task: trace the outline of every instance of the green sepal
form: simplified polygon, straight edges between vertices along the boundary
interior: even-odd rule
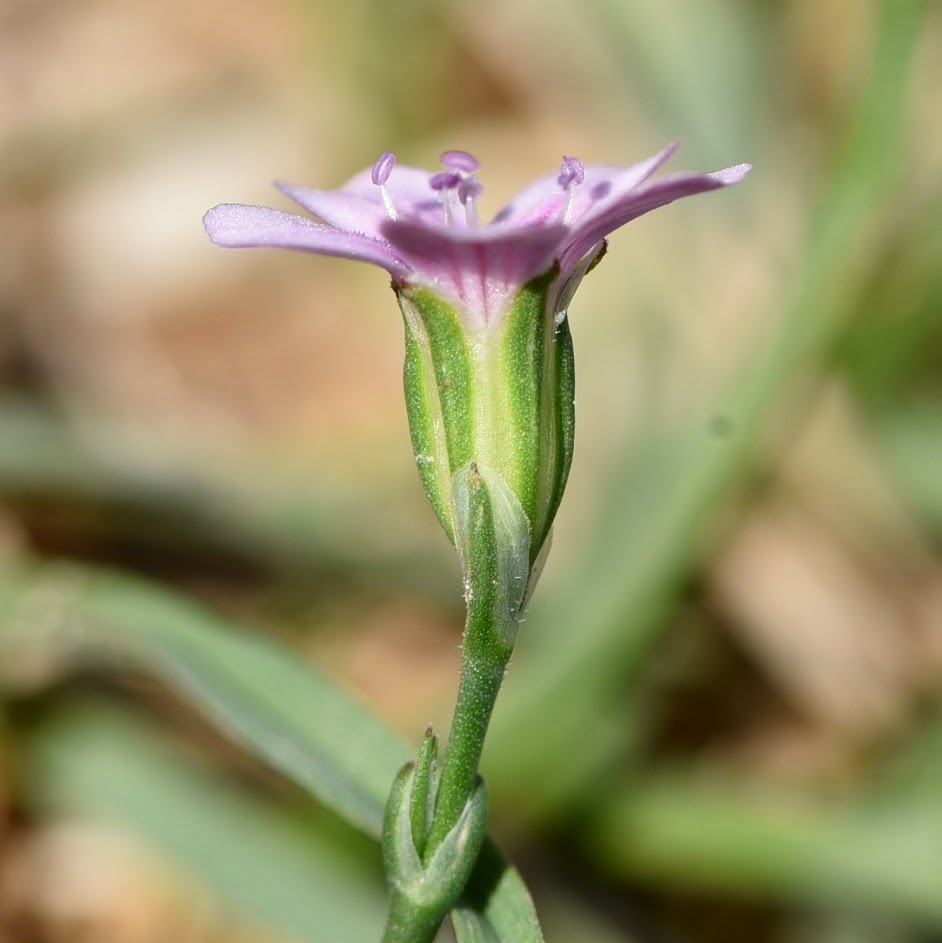
[[[519,294],[506,319],[501,345],[507,391],[507,440],[512,444],[514,456],[514,474],[508,481],[520,500],[532,524],[531,565],[535,560],[548,537],[568,479],[574,446],[574,365],[572,341],[567,318],[555,307],[550,307],[547,293],[550,287],[545,277],[528,284]]]
[[[508,485],[523,509],[530,526],[530,565],[535,561],[548,536],[563,493],[572,458],[574,423],[574,376],[571,336],[560,304],[569,300],[569,291],[559,292],[557,267],[525,284],[505,310],[485,323],[425,287],[412,286],[396,290],[406,327],[404,382],[413,448],[425,491],[450,541],[455,542],[455,509],[451,485],[454,474],[472,461],[491,469]]]
[[[449,539],[454,542],[453,518],[450,493],[452,470],[471,460],[473,447],[473,415],[476,396],[473,366],[466,338],[457,313],[428,289],[398,290],[397,297],[404,317],[406,332],[406,352],[404,368],[404,389],[414,455],[425,491]]]

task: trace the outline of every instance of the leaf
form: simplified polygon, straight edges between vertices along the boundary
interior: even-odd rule
[[[466,889],[462,905],[452,911],[452,921],[459,943],[521,943],[542,941],[543,937],[529,893],[518,871],[508,864],[492,844],[485,843],[478,864]]]
[[[195,604],[140,581],[109,572],[62,565],[10,568],[0,574],[0,684],[4,669],[15,659],[54,654],[72,661],[127,666],[151,672],[188,697],[229,736],[284,775],[305,788],[344,819],[378,840],[387,792],[398,769],[410,758],[410,748],[371,714],[271,640],[252,635]],[[519,875],[488,843],[472,878],[473,893],[460,920],[459,943],[471,938],[460,934],[481,931],[507,943],[539,943],[542,939],[531,903]]]
[[[599,798],[590,821],[585,823],[584,838],[611,871],[623,877],[640,878],[662,888],[667,884],[735,896],[852,905],[942,926],[942,905],[938,877],[942,870],[942,822],[937,779],[934,795],[922,793],[816,800],[715,774],[677,769],[610,784],[608,794]]]
[[[19,583],[8,579],[0,592],[0,616],[6,623],[4,644],[34,645],[72,657],[128,665],[152,672],[189,697],[231,738],[304,787],[348,821],[374,836],[379,834],[383,804],[393,776],[409,755],[409,748],[368,713],[286,652],[259,636],[232,629],[206,610],[148,585],[107,572],[55,566]]]
[[[332,943],[337,940],[372,940],[384,917],[385,897],[379,866],[370,867],[364,856],[349,853],[349,834],[327,835],[312,826],[311,817],[235,788],[234,784],[203,770],[160,737],[158,731],[132,715],[101,705],[70,705],[68,711],[43,724],[30,743],[30,802],[73,810],[131,828],[218,894],[221,901],[249,918],[306,943]]]
[[[5,393],[0,398],[0,494],[14,499],[54,496],[57,501],[92,506],[102,526],[133,546],[185,548],[190,555],[216,554],[309,581],[312,573],[343,571],[350,577],[409,589],[428,597],[451,601],[454,594],[445,593],[452,570],[439,552],[398,518],[397,501],[320,482],[307,476],[252,467],[250,454],[237,461],[215,462],[208,453],[199,460],[169,436],[155,438],[151,430],[143,447],[138,430],[87,417],[73,424],[31,399]],[[383,541],[375,521],[384,521],[386,532],[397,534],[395,541]]]

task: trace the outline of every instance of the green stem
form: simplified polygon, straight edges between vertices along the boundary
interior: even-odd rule
[[[511,653],[510,647],[494,645],[494,628],[473,624],[477,621],[469,617],[465,640],[465,648],[459,692],[446,751],[442,763],[434,818],[425,854],[426,861],[459,820],[473,787],[489,723]],[[476,637],[475,629],[484,631],[485,638]]]
[[[456,544],[462,564],[467,608],[461,680],[450,735],[440,771],[434,816],[424,854],[426,863],[458,822],[475,785],[478,766],[490,720],[513,648],[519,612],[529,577],[529,524],[519,501],[500,476],[473,461],[453,477]]]
[[[419,908],[405,896],[391,895],[390,908],[381,943],[418,943],[418,941],[433,941],[444,918],[437,908]]]
[[[459,899],[474,866],[485,835],[488,803],[486,787],[477,772],[486,734],[512,649],[529,574],[529,524],[519,501],[497,474],[471,461],[452,478],[456,546],[462,566],[467,611],[460,686],[448,743],[437,775],[432,774],[434,739],[428,734],[417,764],[405,765],[392,786],[384,817],[383,846],[392,907],[384,939],[388,943],[431,943],[438,925]],[[431,822],[426,822],[431,781],[437,780]]]

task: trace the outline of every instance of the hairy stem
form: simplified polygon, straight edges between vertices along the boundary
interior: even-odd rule
[[[442,763],[434,818],[426,850],[426,859],[432,854],[460,818],[474,784],[483,747],[491,716],[505,673],[511,650],[495,651],[496,646],[477,645],[467,631],[460,687],[445,755]]]

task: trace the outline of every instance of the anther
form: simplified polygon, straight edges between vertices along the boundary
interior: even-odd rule
[[[565,190],[569,190],[573,184],[578,185],[584,182],[585,175],[584,166],[580,160],[574,157],[564,156],[562,159],[562,164],[557,180],[560,186]]]
[[[374,164],[371,173],[371,180],[373,184],[379,187],[384,206],[390,219],[395,220],[399,217],[385,186],[397,161],[395,155],[390,151],[385,151]]]
[[[440,159],[443,167],[450,170],[468,174],[474,173],[479,167],[479,162],[475,157],[466,151],[458,150],[448,150],[443,153]]]
[[[445,171],[434,174],[429,180],[429,184],[434,191],[446,191],[455,189],[461,184],[462,178],[459,173],[451,171]]]
[[[397,162],[394,152],[386,151],[377,159],[373,166],[371,173],[371,179],[373,184],[379,186],[384,186]]]

